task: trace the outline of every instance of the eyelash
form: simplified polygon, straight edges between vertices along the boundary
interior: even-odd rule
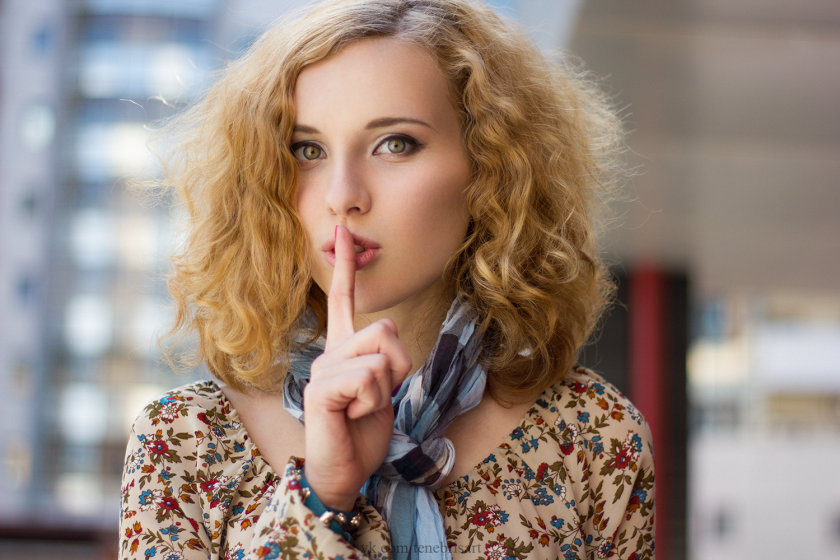
[[[385,137],[377,146],[374,151],[375,155],[385,154],[396,155],[406,155],[414,153],[423,147],[420,142],[408,136],[400,134],[396,134]],[[307,141],[294,143],[290,148],[294,156],[301,162],[311,162],[321,158],[320,157],[310,160],[302,157],[298,157],[297,152],[309,146],[313,146],[319,149],[323,153],[324,149],[316,143]],[[406,144],[406,149],[402,152],[392,153],[394,152],[380,152],[382,147],[391,140],[403,140]]]
[[[408,136],[399,134],[394,134],[385,138],[378,144],[374,153],[376,153],[391,140],[403,140],[406,144],[406,149],[402,152],[392,153],[394,152],[379,152],[382,153],[396,155],[405,155],[414,153],[422,148],[422,144],[416,140]]]

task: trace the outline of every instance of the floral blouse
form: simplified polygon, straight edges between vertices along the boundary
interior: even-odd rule
[[[469,474],[434,492],[444,519],[448,548],[454,558],[475,559],[650,559],[654,557],[654,467],[650,431],[637,409],[613,386],[589,370],[578,368],[543,393],[504,441]],[[391,558],[390,539],[385,522],[362,495],[356,500],[363,520],[348,543],[304,505],[304,492],[296,476],[303,460],[292,457],[281,476],[274,472],[251,441],[232,406],[213,381],[195,383],[170,392],[147,405],[132,427],[123,477],[120,525],[120,559],[148,560],[277,558],[290,559]]]

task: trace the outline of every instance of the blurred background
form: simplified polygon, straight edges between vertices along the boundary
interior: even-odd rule
[[[637,169],[602,246],[619,283],[619,304],[610,312],[598,341],[583,352],[582,360],[627,392],[649,419],[656,443],[658,516],[657,559],[840,558],[840,156],[840,4],[835,0],[496,0],[497,9],[525,24],[545,49],[561,49],[581,58],[617,101],[630,131],[628,161]],[[200,371],[176,375],[161,363],[154,339],[169,317],[163,277],[174,240],[171,209],[151,205],[126,189],[125,178],[155,166],[144,145],[155,121],[173,114],[194,100],[226,61],[238,56],[265,27],[302,2],[277,0],[0,0],[0,388],[4,421],[0,430],[0,558],[116,558],[120,479],[128,429],[145,400],[202,375]]]

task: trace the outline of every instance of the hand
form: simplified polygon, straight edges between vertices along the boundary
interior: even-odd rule
[[[312,363],[310,381],[304,392],[306,461],[305,476],[312,489],[325,506],[350,512],[361,487],[383,462],[390,444],[394,418],[391,395],[411,371],[411,361],[407,351],[399,341],[396,324],[391,319],[380,319],[356,333],[354,325],[355,250],[351,232],[339,225],[336,229],[335,265],[328,297],[328,321],[325,352]]]

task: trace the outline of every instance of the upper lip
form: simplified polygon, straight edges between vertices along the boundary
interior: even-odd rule
[[[353,238],[354,244],[365,248],[366,249],[377,249],[381,247],[375,242],[357,234],[351,232]],[[327,252],[335,250],[335,238],[331,235],[322,245],[322,251]]]

